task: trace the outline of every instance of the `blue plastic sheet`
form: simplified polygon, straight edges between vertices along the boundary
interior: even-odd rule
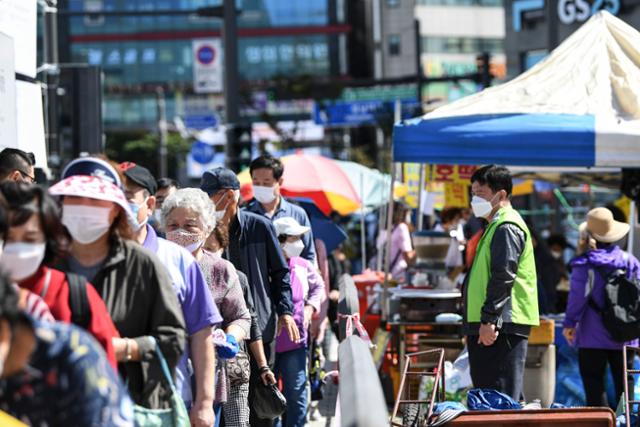
[[[473,389],[468,392],[467,399],[467,405],[469,409],[473,411],[480,410],[507,410],[522,409],[522,405],[506,394],[490,389]]]

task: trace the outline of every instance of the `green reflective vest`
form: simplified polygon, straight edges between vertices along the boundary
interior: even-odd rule
[[[467,323],[477,323],[481,321],[481,310],[486,298],[487,288],[491,274],[491,243],[496,230],[501,224],[510,223],[519,227],[525,234],[526,238],[525,247],[519,262],[516,279],[511,292],[511,301],[507,305],[502,313],[503,321],[510,323],[535,326],[539,324],[536,265],[530,231],[519,213],[510,207],[500,209],[495,219],[488,226],[478,245],[475,259],[470,273],[466,295]]]

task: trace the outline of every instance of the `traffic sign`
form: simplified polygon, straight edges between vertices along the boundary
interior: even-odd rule
[[[342,102],[344,101],[314,103],[313,117],[316,124],[327,126],[345,126],[374,125],[389,117],[393,120],[394,110],[394,102],[373,100],[369,101]],[[416,100],[405,100],[401,101],[402,109],[402,119],[412,118],[420,105]]]
[[[203,164],[207,164],[211,162],[214,158],[216,153],[213,146],[200,141],[196,141],[192,144],[191,153],[191,157],[198,163]]]
[[[221,40],[218,38],[204,39],[193,40],[192,45],[193,57],[194,91],[197,93],[211,93],[222,92],[223,86],[223,58]]]

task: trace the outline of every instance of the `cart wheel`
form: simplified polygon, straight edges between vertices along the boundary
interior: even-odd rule
[[[403,412],[403,427],[420,427],[423,425],[421,417],[422,405],[418,404],[409,404],[404,407]]]

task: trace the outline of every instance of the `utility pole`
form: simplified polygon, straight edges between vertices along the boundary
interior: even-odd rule
[[[420,22],[417,18],[414,21],[415,42],[416,56],[416,74],[417,96],[417,101],[422,107],[422,88],[423,72],[421,60],[421,45]]]
[[[160,86],[156,88],[157,106],[158,127],[159,133],[158,158],[158,177],[164,177],[168,176],[168,132],[166,116],[166,102],[164,89]]]
[[[46,131],[46,137],[49,165],[53,170],[57,170],[60,166],[61,156],[61,147],[59,131],[59,111],[57,90],[59,85],[59,72],[58,35],[58,17],[57,0],[48,0],[42,3],[44,11],[43,24],[44,22],[44,55],[45,71],[46,93],[46,122],[47,126]]]
[[[237,38],[237,15],[235,3],[236,0],[224,0],[223,5],[223,28],[222,33],[224,48],[224,94],[226,110],[226,119],[227,127],[226,134],[227,138],[226,153],[226,166],[234,171],[238,172],[239,164],[239,150],[236,129],[239,125],[240,116],[238,99],[239,95],[238,45]]]

